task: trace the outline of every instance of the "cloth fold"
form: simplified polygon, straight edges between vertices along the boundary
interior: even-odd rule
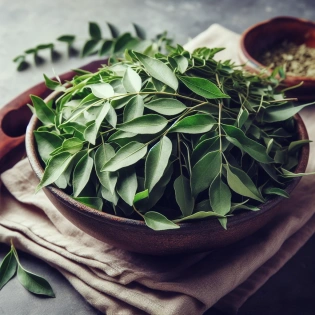
[[[297,251],[312,235],[315,229],[315,197],[313,191],[315,176],[304,177],[290,198],[279,205],[279,209],[285,209],[274,220],[252,236],[230,246],[208,253],[162,257],[155,257],[126,252],[99,241],[84,233],[63,217],[50,202],[42,191],[34,195],[34,188],[38,182],[27,160],[23,160],[2,175],[0,222],[0,241],[8,244],[12,238],[16,247],[42,259],[60,271],[80,294],[91,304],[104,313],[117,315],[150,314],[154,315],[201,314],[214,305],[218,308],[229,313],[236,313],[241,305],[294,255]],[[238,35],[217,25],[213,25],[185,47],[189,50],[202,46],[224,46],[227,42],[229,48],[217,58],[237,60]],[[305,109],[303,116],[311,138],[315,138],[315,129],[310,122],[315,115],[315,110]],[[314,150],[311,146],[311,162],[308,167],[308,171],[315,170]]]

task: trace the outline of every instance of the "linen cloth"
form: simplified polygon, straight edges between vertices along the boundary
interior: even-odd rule
[[[208,253],[167,257],[155,257],[126,252],[99,241],[84,233],[63,217],[50,202],[42,191],[34,195],[34,189],[38,182],[28,162],[25,158],[11,169],[2,174],[0,221],[0,242],[9,244],[11,238],[17,248],[40,258],[61,272],[86,301],[104,313],[118,315],[150,314],[155,315],[201,314],[214,305],[218,308],[231,314],[236,313],[240,306],[296,253],[315,232],[315,197],[314,193],[315,176],[304,177],[289,199],[283,202],[279,207],[279,214],[275,220],[253,235],[233,245]],[[238,35],[218,25],[213,25],[186,45],[187,50],[203,46],[214,47],[227,46],[226,51],[220,53],[217,58],[237,60],[239,34]],[[305,109],[302,114],[311,138],[315,139],[315,128],[311,122],[315,114],[315,110]],[[312,145],[308,171],[315,170],[315,151]]]

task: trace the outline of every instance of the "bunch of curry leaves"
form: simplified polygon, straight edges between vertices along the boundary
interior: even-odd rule
[[[166,32],[157,35],[154,39],[150,40],[146,39],[146,34],[143,28],[137,24],[133,23],[133,25],[135,36],[129,32],[126,32],[121,34],[116,26],[110,23],[107,23],[111,38],[104,38],[102,35],[102,30],[98,23],[93,22],[89,22],[89,39],[86,40],[80,52],[81,57],[85,57],[96,54],[100,56],[109,56],[113,58],[121,57],[126,49],[133,49],[144,52],[145,54],[152,55],[157,52],[162,50],[166,47],[171,44],[172,40],[168,38]],[[28,56],[33,56],[35,66],[45,62],[45,59],[41,56],[41,52],[45,50],[49,50],[52,62],[54,62],[60,59],[61,54],[58,50],[57,52],[55,43],[38,44],[36,47],[27,49],[24,53],[14,58],[13,60],[17,65],[17,70],[20,71],[26,70],[31,65],[28,61]],[[74,46],[76,39],[76,35],[63,35],[57,38],[57,41],[67,44],[67,53],[69,57],[78,55],[79,51]]]
[[[33,103],[32,109],[42,124],[34,132],[40,157],[45,165],[45,171],[38,189],[54,183],[78,201],[101,211],[136,219],[143,219],[150,228],[158,230],[179,228],[178,222],[216,216],[225,229],[228,217],[241,210],[258,211],[260,205],[276,195],[288,197],[285,187],[290,179],[297,175],[292,172],[298,162],[299,150],[308,140],[298,140],[294,116],[298,111],[309,104],[294,107],[290,99],[285,99],[284,94],[274,90],[279,83],[278,74],[283,75],[281,69],[276,69],[270,77],[248,74],[229,61],[217,62],[212,58],[220,49],[199,48],[191,54],[178,45],[167,55],[157,53],[153,57],[131,50],[125,50],[125,58],[114,64],[104,65],[96,74],[80,70],[67,87],[45,77],[46,85],[53,90],[59,91],[63,94],[47,104],[37,96],[31,96]]]

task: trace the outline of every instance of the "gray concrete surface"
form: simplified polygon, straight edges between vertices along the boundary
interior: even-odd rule
[[[195,1],[165,0],[84,0],[69,1],[61,0],[48,1],[40,0],[0,0],[0,83],[1,107],[20,93],[42,80],[42,73],[53,76],[53,70],[58,74],[86,63],[95,57],[84,59],[63,59],[57,63],[48,62],[37,68],[33,67],[22,73],[17,72],[11,60],[25,50],[41,43],[50,42],[62,34],[75,34],[83,40],[88,37],[87,29],[88,21],[96,21],[101,25],[106,33],[105,21],[115,24],[122,30],[131,30],[131,23],[135,22],[148,29],[148,35],[152,36],[166,29],[179,43],[183,44],[213,23],[218,23],[240,33],[254,23],[279,15],[297,16],[315,20],[315,8],[313,0],[289,0],[285,1],[261,0],[252,1],[248,0],[199,0]],[[312,297],[312,292],[315,292],[314,251],[315,237],[313,237],[303,249],[276,275],[241,308],[240,315],[276,314],[310,315],[315,313],[315,301]],[[86,315],[100,314],[86,303],[57,271],[38,259],[21,253],[21,259],[27,268],[45,276],[50,281],[57,295],[57,299],[40,299],[29,293],[14,278],[0,293],[0,315],[36,315],[73,314]],[[9,248],[0,243],[0,260]],[[59,51],[66,53],[63,44],[58,44]],[[206,314],[220,314],[213,309]]]

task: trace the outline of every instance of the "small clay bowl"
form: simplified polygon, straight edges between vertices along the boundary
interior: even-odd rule
[[[254,233],[282,212],[287,210],[276,206],[282,201],[283,197],[276,197],[261,205],[259,211],[249,211],[236,214],[228,219],[228,227],[225,231],[216,219],[207,219],[179,224],[181,229],[161,231],[155,231],[147,227],[145,222],[116,216],[99,211],[79,203],[54,185],[50,185],[43,189],[48,198],[65,217],[76,226],[97,239],[122,249],[145,254],[158,255],[163,255],[202,252],[220,248],[238,241]],[[34,171],[40,180],[43,176],[44,170],[41,164],[33,132],[38,127],[38,119],[33,115],[27,128],[25,141],[27,156]],[[302,149],[295,173],[305,172],[309,155],[309,145],[305,144]],[[300,115],[295,115],[298,139],[308,139],[307,131]],[[290,194],[301,178],[294,178],[285,190]],[[51,99],[57,95],[53,93],[46,101]]]
[[[261,53],[286,40],[294,43],[298,45],[304,44],[309,47],[315,48],[315,23],[303,19],[291,17],[277,17],[254,25],[245,31],[241,36],[239,56],[241,61],[249,71],[256,72],[269,65],[262,65],[258,60]],[[303,81],[304,82],[302,86],[286,93],[290,97],[296,97],[300,100],[314,100],[315,96],[315,77],[294,76],[290,75],[282,82],[284,87],[291,87],[296,85]]]

